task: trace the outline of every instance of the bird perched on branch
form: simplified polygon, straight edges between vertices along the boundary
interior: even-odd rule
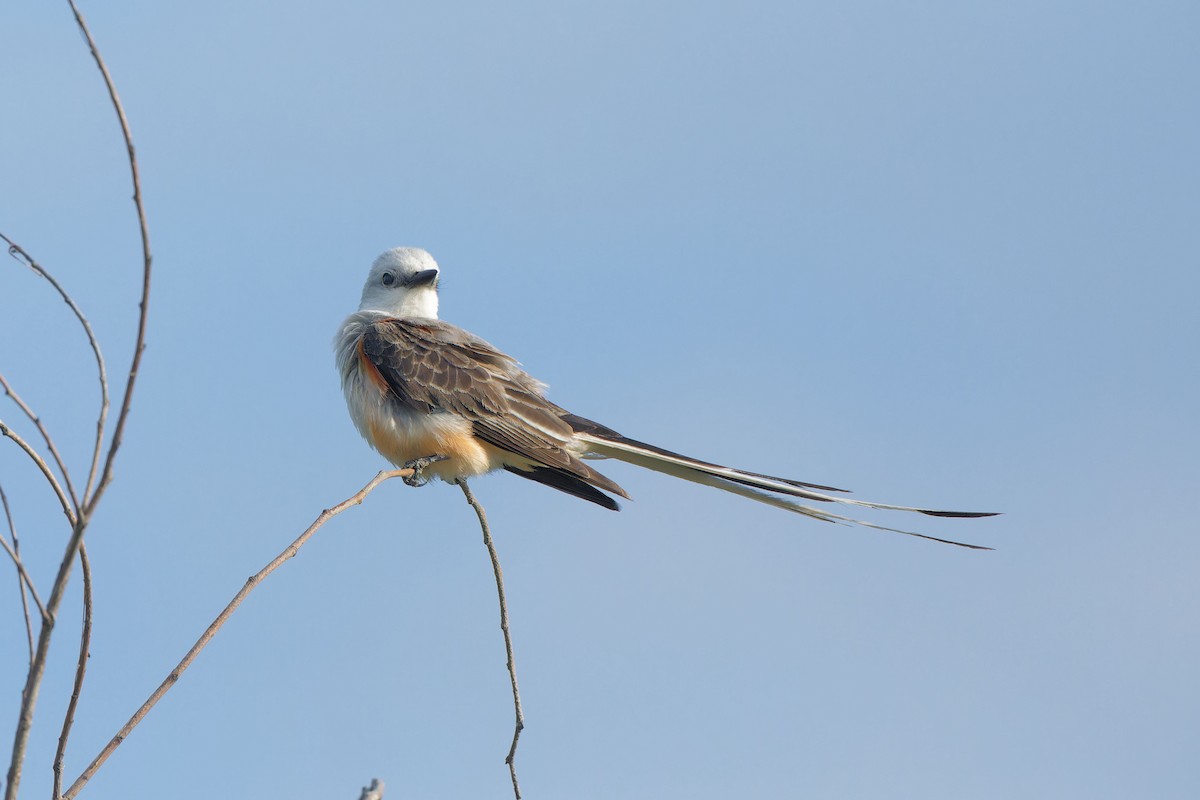
[[[836,504],[916,513],[938,517],[985,517],[993,513],[941,511],[871,502],[846,497],[841,489],[721,466],[623,436],[615,430],[569,412],[545,398],[545,385],[526,373],[515,359],[464,329],[438,319],[439,266],[428,252],[417,248],[396,248],[383,253],[370,268],[358,310],[345,319],[334,342],[343,388],[354,424],[369,444],[395,465],[415,469],[418,475],[405,480],[416,486],[432,478],[453,482],[502,469],[613,510],[620,508],[611,495],[629,498],[623,488],[582,461],[586,458],[612,458],[709,486],[821,520],[856,524],[975,549],[986,548],[857,520],[806,503]]]

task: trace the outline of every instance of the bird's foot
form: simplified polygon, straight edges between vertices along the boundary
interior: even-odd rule
[[[448,456],[437,454],[432,455],[408,461],[402,465],[402,469],[409,469],[413,470],[413,474],[402,479],[407,486],[414,487],[418,487],[423,486],[429,482],[430,478],[424,476],[422,471],[432,464],[439,461],[447,460]]]

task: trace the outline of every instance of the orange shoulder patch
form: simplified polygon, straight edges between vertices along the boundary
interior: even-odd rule
[[[360,370],[368,379],[382,391],[386,393],[390,391],[390,386],[377,367],[366,355],[363,348],[363,340],[360,338],[357,344],[357,351]]]

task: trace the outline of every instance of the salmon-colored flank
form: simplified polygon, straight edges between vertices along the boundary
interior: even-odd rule
[[[357,350],[360,369],[363,374],[376,386],[382,391],[386,393],[390,391],[389,385],[374,363],[367,357],[363,349],[363,340],[360,338],[357,345]]]

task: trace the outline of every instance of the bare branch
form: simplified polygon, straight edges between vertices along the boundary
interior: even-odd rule
[[[69,499],[66,495],[54,474],[42,457],[18,434],[0,420],[0,434],[14,441],[35,463],[46,478],[59,500],[68,521],[74,526],[76,522],[76,515]]]
[[[49,283],[58,293],[71,310],[81,324],[93,353],[97,365],[101,399],[101,405],[97,423],[97,430],[87,484],[84,491],[84,500],[89,491],[97,469],[102,448],[105,423],[109,407],[108,382],[105,362],[100,346],[89,321],[77,304],[50,272],[43,267],[25,250],[2,233],[0,237],[9,245],[9,254],[16,258]],[[72,488],[72,498],[79,504]]]
[[[139,318],[133,355],[122,403],[104,464],[100,480],[93,493],[92,488],[95,475],[95,461],[84,492],[85,516],[89,515],[112,478],[112,470],[116,453],[121,445],[145,343],[152,263],[147,222],[142,198],[138,163],[130,129],[122,104],[110,74],[85,21],[73,0],[68,0],[78,26],[100,71],[119,121],[127,150],[133,188],[133,197],[139,225],[143,256],[143,274],[141,299],[139,305]]]
[[[4,376],[0,373],[0,387],[28,417],[42,436],[63,480],[67,492],[70,497],[73,506],[78,512],[79,502],[66,465],[48,431],[39,417],[32,409],[12,388]]]
[[[37,593],[36,588],[26,571],[20,556],[19,540],[8,500],[2,486],[0,486],[0,497],[7,523],[12,539],[11,547],[4,537],[0,535],[0,543],[13,561],[17,571],[23,613],[28,641],[30,665],[32,665],[34,650],[33,634],[26,591],[27,587],[43,619],[45,619],[45,610]]]
[[[50,284],[68,306],[82,326],[96,361],[100,386],[101,404],[97,424],[97,432],[94,444],[88,481],[84,491],[84,501],[90,490],[98,465],[103,442],[104,429],[109,407],[108,383],[105,360],[101,348],[89,321],[70,295],[48,270],[41,266],[26,250],[1,233],[0,237],[9,245],[9,254],[20,261]],[[72,496],[78,508],[79,504],[72,489]]]
[[[6,789],[5,800],[16,800],[21,776],[22,767],[37,701],[48,655],[49,647],[58,609],[64,596],[73,560],[82,540],[86,520],[72,520],[72,533],[53,585],[37,640],[33,661],[27,674],[15,733]]]
[[[323,510],[310,527],[261,570],[246,581],[242,588],[210,625],[174,669],[110,741],[62,796],[63,800],[71,800],[154,706],[172,687],[254,588],[283,563],[294,556],[310,537],[330,519],[351,507],[360,504],[379,484],[396,477],[406,477],[415,474],[412,468],[380,472],[359,492],[331,508]]]
[[[21,256],[56,288],[77,314],[93,346],[101,373],[102,405],[91,467],[77,514],[72,511],[61,488],[44,461],[26,442],[0,422],[0,433],[11,438],[35,460],[55,490],[71,523],[71,534],[52,589],[24,689],[8,774],[5,800],[16,800],[25,753],[37,698],[42,680],[57,612],[64,595],[76,554],[80,550],[88,521],[100,498],[112,479],[115,456],[121,444],[144,349],[152,262],[147,225],[141,192],[138,164],[130,130],[123,107],[110,75],[84,19],[73,0],[67,0],[101,74],[120,124],[126,147],[133,185],[133,196],[142,244],[142,289],[134,351],[120,411],[102,468],[98,468],[104,435],[103,430],[108,408],[107,383],[98,344],[85,318],[70,298],[49,274],[37,267],[27,253],[8,240],[11,253]]]
[[[83,624],[80,639],[80,647],[73,690],[65,716],[53,767],[53,798],[61,798],[62,777],[66,748],[83,684],[90,652],[90,643],[93,620],[93,606],[92,573],[85,543],[80,542],[79,554],[83,579]]]
[[[466,479],[460,478],[457,482],[469,503],[477,514],[483,534],[483,539],[491,560],[498,593],[501,627],[505,644],[507,659],[507,668],[510,676],[515,712],[515,723],[513,739],[505,761],[510,770],[510,775],[516,800],[520,800],[521,796],[514,761],[520,735],[524,727],[524,718],[520,698],[511,638],[502,571],[483,507],[478,502],[469,488]]]
[[[10,438],[25,450],[39,466],[55,491],[71,524],[71,534],[45,609],[33,657],[24,686],[7,779],[5,800],[17,800],[22,768],[37,701],[49,651],[49,647],[58,611],[65,593],[74,559],[81,546],[88,519],[89,509],[85,508],[77,519],[57,481],[42,458],[17,434],[0,421],[0,433]]]

